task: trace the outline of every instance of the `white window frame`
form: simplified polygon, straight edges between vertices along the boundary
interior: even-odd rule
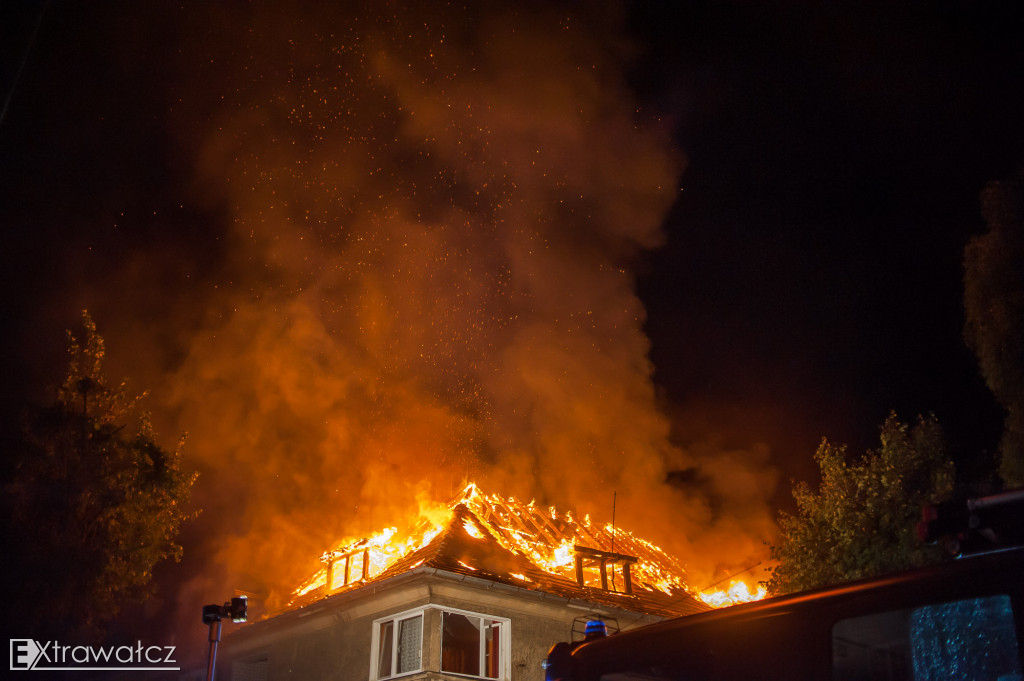
[[[507,618],[489,614],[441,606],[431,606],[442,614],[439,620],[438,655],[438,672],[441,673],[464,678],[481,679],[488,681],[508,681],[511,677],[511,620]],[[482,675],[467,675],[441,669],[443,657],[444,634],[443,629],[443,616],[444,612],[499,622],[499,673],[498,678],[489,677]],[[484,639],[481,628],[481,638],[479,650],[479,668],[483,671],[485,659]]]
[[[480,679],[484,681],[511,681],[511,619],[490,614],[437,605],[428,605],[421,607],[407,610],[373,620],[372,624],[369,681],[381,681],[403,677],[427,671],[424,667],[424,660],[427,622],[426,611],[435,609],[439,614],[436,623],[437,631],[436,672],[468,679]],[[499,635],[499,675],[496,680],[490,677],[468,675],[451,672],[440,672],[443,649],[443,612],[445,612],[500,622]],[[391,623],[394,639],[392,650],[391,670],[397,669],[397,650],[398,622],[416,617],[421,617],[420,640],[419,644],[420,652],[419,665],[417,669],[382,677],[378,675],[378,659],[381,642],[381,631],[384,625]],[[480,664],[482,670],[484,659],[483,638],[481,635]]]
[[[392,679],[423,672],[423,660],[426,619],[424,615],[426,608],[416,608],[387,616],[373,621],[371,645],[370,681],[377,681],[381,679]],[[418,616],[420,620],[419,663],[416,669],[396,673],[397,666],[399,622],[412,619]],[[392,624],[393,637],[391,666],[392,674],[388,676],[378,676],[379,653],[381,642],[381,629],[388,623]]]

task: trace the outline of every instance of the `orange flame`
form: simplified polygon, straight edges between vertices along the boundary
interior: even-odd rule
[[[748,584],[740,580],[733,580],[727,589],[711,592],[707,591],[697,594],[704,603],[716,608],[760,600],[765,598],[767,594],[765,587],[759,585],[752,591]]]
[[[396,541],[397,530],[392,527],[356,541],[341,542],[337,548],[324,553],[321,559],[325,566],[293,592],[293,600],[319,589],[331,592],[364,584],[404,557],[428,545],[449,523],[457,506],[463,505],[474,514],[480,524],[466,519],[461,528],[474,539],[483,539],[487,533],[506,550],[527,557],[533,565],[546,572],[575,581],[576,545],[637,557],[630,570],[633,587],[675,596],[691,593],[684,580],[685,570],[681,564],[657,546],[621,528],[610,525],[598,526],[592,523],[588,514],[578,521],[570,512],[560,513],[553,507],[538,509],[533,501],[524,504],[514,497],[505,498],[483,492],[472,482],[451,503],[420,507],[420,530]],[[702,601],[714,607],[764,598],[763,587],[752,593],[742,581],[734,581],[728,590],[698,594]],[[516,573],[508,576],[524,582],[531,581],[525,575]],[[480,567],[462,563],[463,567],[476,571]]]

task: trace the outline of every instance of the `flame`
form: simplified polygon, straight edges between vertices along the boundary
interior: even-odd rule
[[[447,527],[457,507],[462,504],[475,515],[480,524],[469,519],[463,520],[462,527],[472,538],[483,539],[487,533],[506,550],[525,557],[543,572],[576,581],[576,546],[584,546],[606,552],[634,556],[638,559],[630,566],[633,588],[661,592],[670,596],[682,596],[691,593],[684,580],[685,568],[659,547],[619,527],[593,524],[588,514],[578,521],[571,512],[559,513],[555,507],[540,508],[532,501],[524,504],[515,498],[483,493],[475,483],[469,483],[457,498],[447,504],[420,504],[419,529],[411,535],[399,538],[396,528],[390,527],[368,537],[353,541],[340,542],[335,549],[325,552],[321,558],[325,566],[293,592],[292,604],[298,598],[319,590],[330,593],[359,586],[379,575],[397,561],[426,546]],[[764,598],[764,588],[752,592],[743,581],[734,581],[728,590],[698,594],[701,600],[714,607]],[[515,573],[508,576],[524,582],[532,581],[525,574]],[[611,566],[612,582],[619,578],[618,566]],[[585,584],[596,585],[594,575],[585,575]],[[481,567],[460,563],[465,568],[477,571]]]
[[[569,540],[564,540],[558,547],[554,549],[551,563],[551,567],[556,569],[567,566],[574,563],[574,544]]]
[[[368,537],[353,541],[341,542],[338,547],[323,554],[321,560],[325,566],[293,592],[293,599],[327,587],[328,574],[332,576],[329,590],[333,592],[344,587],[361,584],[377,575],[398,560],[429,544],[444,527],[440,524],[435,524],[424,529],[421,534],[398,541],[392,541],[397,532],[396,527],[389,527]],[[347,559],[348,565],[346,571],[344,563]]]
[[[465,521],[463,525],[464,530],[472,537],[478,539],[482,539],[484,535],[483,534],[476,525],[469,521]]]
[[[760,600],[765,598],[767,594],[765,587],[759,585],[752,591],[748,584],[740,580],[733,580],[727,589],[712,592],[706,591],[698,594],[699,598],[708,605],[717,608]]]

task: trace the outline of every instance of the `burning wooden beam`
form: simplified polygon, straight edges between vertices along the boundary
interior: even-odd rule
[[[571,512],[561,514],[553,507],[542,513],[534,504],[484,493],[471,483],[458,498],[447,504],[447,519],[427,522],[403,538],[393,527],[370,537],[347,543],[322,555],[324,567],[294,591],[294,599],[313,593],[325,595],[371,582],[395,569],[412,569],[410,555],[429,547],[440,533],[449,538],[457,522],[475,540],[490,542],[517,557],[519,564],[563,580],[563,584],[597,590],[619,597],[655,593],[677,599],[692,596],[684,581],[685,571],[680,563],[653,544],[621,528],[594,524],[587,517],[578,521]],[[494,571],[493,566],[462,561],[461,568],[487,572],[523,583],[536,584],[538,579],[527,579],[521,568]],[[595,570],[599,582],[592,577],[587,584],[586,570]],[[422,564],[432,554],[421,554],[416,565]],[[618,574],[622,580],[621,588],[616,582]]]

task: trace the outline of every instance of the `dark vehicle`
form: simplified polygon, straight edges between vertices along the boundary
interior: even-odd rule
[[[877,681],[932,680],[1024,681],[1024,546],[999,548],[927,568],[683,617],[577,645],[559,644],[553,647],[545,667],[550,681],[707,680],[711,679]],[[932,527],[944,530],[943,523],[961,516],[967,526],[957,539],[975,545],[986,537],[999,542],[993,528],[1017,541],[1024,521],[1024,492],[967,503],[964,513],[946,511],[931,517]]]

